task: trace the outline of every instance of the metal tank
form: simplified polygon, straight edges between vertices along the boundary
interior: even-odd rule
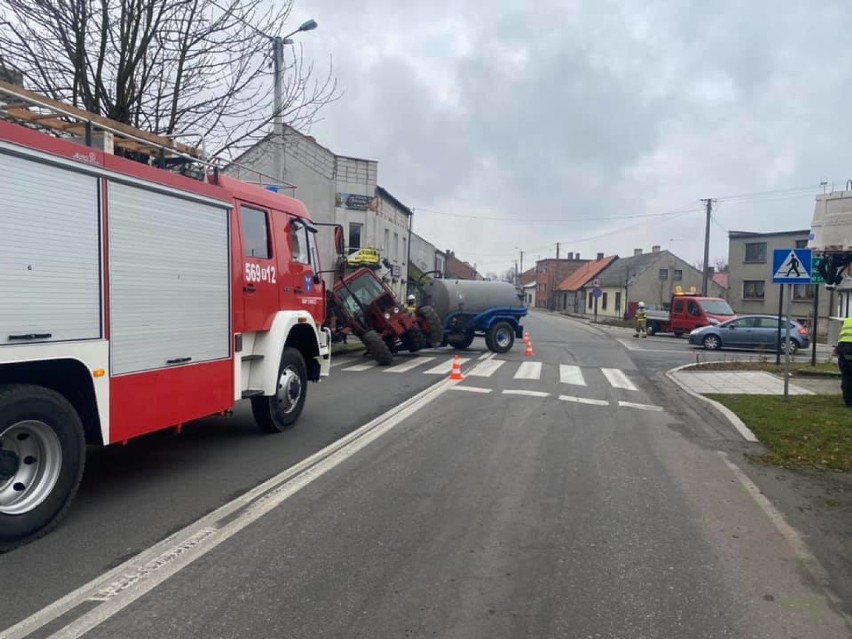
[[[434,279],[426,286],[425,293],[426,298],[425,303],[432,306],[443,320],[451,313],[460,312],[466,314],[475,315],[496,307],[513,308],[524,308],[522,295],[511,283],[477,280]]]

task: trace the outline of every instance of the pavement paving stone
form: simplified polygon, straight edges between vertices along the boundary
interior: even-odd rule
[[[678,380],[692,391],[701,394],[750,394],[763,395],[783,394],[784,383],[782,378],[763,371],[736,371],[690,372],[681,371],[675,374]],[[797,395],[808,395],[817,392],[798,384],[798,379],[796,383],[789,383],[789,393]]]

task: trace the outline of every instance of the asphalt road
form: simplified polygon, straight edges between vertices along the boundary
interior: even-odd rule
[[[192,425],[180,437],[160,436],[95,455],[75,509],[61,529],[35,544],[0,557],[2,627],[9,627],[158,541],[150,562],[121,567],[109,580],[40,615],[38,636],[151,637],[399,637],[846,637],[851,630],[798,537],[773,520],[731,464],[745,448],[734,431],[659,381],[661,371],[696,357],[681,341],[635,340],[554,316],[534,314],[527,322],[537,355],[525,358],[520,344],[509,354],[490,358],[478,340],[464,367],[467,379],[453,386],[431,371],[448,357],[431,351],[399,361],[413,365],[406,371],[348,370],[361,359],[336,365],[330,382],[313,388],[305,416],[295,430],[272,438],[255,435],[245,414]],[[233,512],[190,529],[185,544],[160,540],[386,411],[373,433],[308,466]],[[417,394],[417,405],[399,405]]]

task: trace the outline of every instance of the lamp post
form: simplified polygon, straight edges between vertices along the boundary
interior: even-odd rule
[[[301,32],[316,29],[318,25],[315,20],[311,19],[303,23],[299,28],[285,36],[271,37],[272,47],[274,82],[273,127],[274,140],[273,171],[275,179],[279,181],[283,181],[282,168],[282,140],[283,136],[282,91],[283,49],[285,44],[292,44],[291,36]]]

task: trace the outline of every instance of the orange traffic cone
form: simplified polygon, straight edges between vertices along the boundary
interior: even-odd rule
[[[530,340],[526,342],[526,346],[525,355],[526,356],[530,357],[535,355],[532,344],[531,339]]]
[[[451,375],[449,379],[452,381],[460,381],[464,380],[464,376],[462,375],[460,359],[458,355],[455,355],[453,362]]]
[[[527,345],[530,341],[530,336],[528,332],[529,331],[525,331],[523,339],[523,343]]]

